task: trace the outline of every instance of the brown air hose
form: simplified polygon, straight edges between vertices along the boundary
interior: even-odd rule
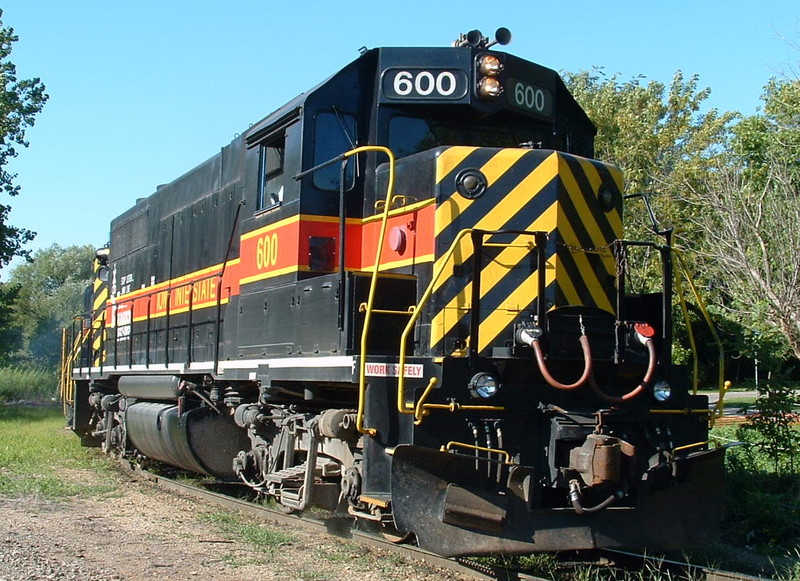
[[[613,403],[621,403],[629,400],[640,394],[651,382],[656,369],[657,359],[655,345],[652,339],[648,338],[645,341],[645,345],[648,351],[649,359],[648,367],[642,382],[636,387],[625,395],[619,396],[611,396],[603,392],[597,384],[593,376],[588,380],[592,389],[598,396],[607,401]]]
[[[593,370],[591,352],[588,336],[582,334],[579,340],[581,344],[584,358],[584,371],[580,378],[575,382],[571,384],[565,384],[558,381],[552,376],[547,368],[541,348],[539,344],[538,338],[532,339],[530,344],[535,353],[538,366],[542,375],[549,385],[560,390],[573,390],[583,385],[588,379],[591,380]]]

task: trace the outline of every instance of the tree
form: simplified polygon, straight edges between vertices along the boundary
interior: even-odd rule
[[[71,324],[73,317],[84,310],[84,292],[92,279],[92,261],[96,251],[92,245],[61,247],[57,244],[35,252],[31,262],[20,265],[10,272],[9,283],[18,289],[14,309],[17,322],[21,328],[22,350],[18,358],[46,365],[55,365],[60,355],[61,328]]]
[[[39,78],[17,80],[16,66],[9,59],[12,49],[12,45],[18,38],[11,27],[4,27],[0,9],[0,191],[10,196],[17,196],[21,187],[14,184],[15,175],[7,170],[7,163],[17,155],[17,147],[27,147],[28,143],[25,139],[25,131],[34,124],[35,117],[41,110],[48,99],[44,85]],[[24,244],[32,240],[36,234],[26,229],[16,227],[6,223],[11,206],[0,203],[0,269],[4,266],[15,256],[27,256],[28,252],[23,249]]]
[[[682,200],[688,184],[701,184],[726,142],[731,123],[737,116],[733,113],[718,113],[714,108],[703,114],[701,109],[711,89],[698,89],[698,76],[693,76],[686,80],[682,72],[676,72],[669,87],[657,81],[646,82],[639,76],[623,83],[616,75],[608,77],[600,70],[565,75],[566,84],[598,128],[594,157],[618,166],[625,172],[625,193],[659,193],[661,220],[678,225],[683,216]]]
[[[693,221],[704,234],[709,267],[713,272],[724,297],[727,309],[751,328],[768,332],[777,331],[795,358],[800,358],[800,261],[797,256],[800,245],[800,97],[800,80],[771,80],[765,89],[763,113],[743,119],[736,129],[731,151],[717,170],[709,174],[703,187],[696,190],[696,198],[704,210],[695,214]]]
[[[15,285],[4,283],[0,283],[0,366],[7,364],[10,360],[11,355],[21,347],[21,329],[15,315],[14,309],[19,293],[19,287]]]
[[[686,196],[702,185],[710,170],[718,165],[715,160],[723,152],[736,113],[718,113],[714,108],[702,114],[701,110],[710,93],[710,88],[698,89],[698,76],[692,76],[687,80],[681,71],[676,72],[670,85],[637,77],[627,81],[621,81],[618,75],[607,76],[601,69],[564,75],[570,90],[598,128],[595,144],[595,157],[618,166],[623,172],[625,180],[625,194],[653,194],[652,203],[659,221],[665,227],[685,227],[694,209]],[[640,248],[627,258],[630,289],[637,291],[652,290],[660,281],[660,259],[656,253]],[[626,237],[630,239],[652,239],[652,225],[644,206],[631,201],[626,206]]]

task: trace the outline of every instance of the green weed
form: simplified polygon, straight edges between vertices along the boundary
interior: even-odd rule
[[[270,552],[282,546],[290,544],[295,540],[291,535],[278,531],[266,524],[246,521],[239,515],[226,512],[214,512],[200,515],[200,520],[217,525],[226,533],[244,540],[260,550]]]
[[[42,366],[28,365],[11,367],[0,367],[0,403],[11,401],[23,401],[46,402],[53,401],[58,395],[58,375],[56,371]]]

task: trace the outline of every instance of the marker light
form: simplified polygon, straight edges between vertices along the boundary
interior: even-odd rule
[[[496,99],[502,92],[502,87],[499,80],[494,77],[483,77],[478,84],[478,94],[481,98],[488,99]]]
[[[601,206],[605,212],[609,212],[613,210],[615,206],[615,197],[614,193],[610,188],[606,187],[602,187],[599,191],[598,196]]]
[[[665,402],[670,398],[671,394],[671,387],[666,381],[660,380],[654,384],[652,390],[654,399],[660,402]]]
[[[489,54],[485,54],[480,57],[478,61],[478,69],[481,74],[491,77],[496,77],[503,69],[503,65],[500,60],[500,59],[493,55]]]
[[[472,397],[486,399],[493,397],[499,389],[499,383],[497,379],[489,373],[481,372],[473,376],[469,383],[469,390]]]

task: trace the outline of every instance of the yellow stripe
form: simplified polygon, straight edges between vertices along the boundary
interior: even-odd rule
[[[505,196],[499,200],[496,206],[486,214],[473,227],[477,229],[492,230],[500,229],[508,220],[512,216],[539,194],[543,186],[547,185],[558,173],[558,154],[554,153],[545,160],[529,174]],[[467,261],[472,255],[473,249],[470,241],[465,239],[454,256],[459,263]],[[435,286],[433,290],[438,290],[448,279],[443,277]],[[445,227],[439,228],[440,217],[437,209],[437,232],[441,232]],[[437,259],[434,270],[440,267],[438,263],[442,258]],[[547,228],[548,232],[554,228]],[[452,198],[461,198],[457,195]]]
[[[431,345],[438,343],[469,311],[471,303],[471,285],[468,285],[457,295],[440,311],[434,317],[432,323]],[[507,247],[498,254],[497,258],[484,268],[481,273],[481,299],[493,289],[502,279],[508,273],[523,260],[528,257],[531,251],[526,249],[511,247]],[[557,204],[553,203],[528,226],[525,230],[534,231],[551,231],[554,227],[557,214]],[[518,236],[513,244],[523,244],[532,238],[528,236]],[[546,265],[546,278],[552,280],[555,276],[555,270]],[[538,287],[534,287],[533,294],[522,302],[526,305],[537,296]],[[488,333],[495,332],[491,329]],[[471,242],[469,246],[471,252]],[[483,327],[481,331],[483,337]]]
[[[390,210],[388,216],[391,218],[398,215],[401,215],[417,211],[436,202],[436,198],[431,198],[422,201]],[[357,225],[362,223],[365,224],[373,222],[380,222],[383,218],[383,214],[382,212],[378,214],[361,220],[359,219],[348,219],[348,223],[351,223]],[[338,218],[332,220],[337,223],[339,222]]]
[[[166,310],[148,315],[131,318],[133,322],[139,322],[148,320],[148,318],[151,320],[167,316]],[[215,301],[197,305],[192,305],[192,313],[203,309],[215,307],[218,305]],[[169,310],[169,314],[170,316],[188,312],[190,310],[188,306]],[[220,304],[224,305],[229,303],[229,298],[220,299]]]
[[[571,255],[575,261],[578,271],[583,275],[583,279],[589,291],[596,306],[604,310],[614,313],[615,311],[603,289],[602,285],[593,270],[585,252],[564,250],[571,252]],[[569,245],[575,246],[579,246],[579,243],[571,225],[564,214],[562,209],[559,206],[559,214],[558,227],[564,242]],[[558,273],[558,281],[568,278],[567,272],[563,270]],[[576,304],[580,304],[579,300]]]
[[[544,297],[538,297],[538,272],[533,272],[522,284],[515,288],[506,301],[508,308],[494,310],[481,322],[479,330],[479,343],[478,347],[479,353],[493,342],[499,334],[511,324],[519,316],[519,308],[515,309],[512,305],[527,305],[533,297],[544,301]],[[556,270],[548,264],[545,269],[545,285],[550,285],[556,277]]]
[[[162,289],[167,289],[171,287],[180,286],[188,280],[195,278],[201,278],[205,275],[213,273],[218,273],[222,268],[222,263],[183,275],[179,277],[149,286],[144,287],[123,295],[112,297],[112,302],[120,302],[143,295],[154,293]],[[227,267],[232,267],[240,262],[240,257],[227,261]]]
[[[108,296],[108,292],[109,291],[105,290],[99,294],[94,298],[93,305],[93,310],[97,310],[103,306],[107,300]]]
[[[433,262],[434,258],[434,254],[429,254],[402,260],[387,262],[381,262],[380,268],[382,272],[387,270],[426,263]],[[372,272],[374,269],[374,265],[363,268],[365,269],[359,272]]]
[[[439,236],[455,220],[477,200],[468,199],[454,192],[437,208],[435,222],[435,236]],[[480,169],[487,179],[487,183],[489,187],[513,167],[520,158],[527,154],[528,150],[514,149],[503,149],[486,162]]]
[[[560,174],[565,188],[569,197],[570,198],[584,228],[591,238],[593,247],[597,247],[604,246],[612,241],[606,240],[593,213],[589,208],[586,202],[586,199],[574,175],[566,164],[563,164]],[[579,244],[576,237],[575,242]]]
[[[586,159],[580,159],[580,164],[592,187],[594,192],[598,192],[602,183],[602,179],[594,162]],[[612,211],[604,213],[615,234],[617,238],[621,238],[623,225],[619,211],[615,207]],[[606,166],[613,178],[619,191],[622,192],[621,172],[612,166]]]
[[[307,270],[307,267],[304,269],[299,268],[297,264],[291,266],[282,268],[261,273],[248,277],[240,279],[239,284],[241,285],[269,278],[273,278],[282,275],[302,270]]]
[[[249,239],[285,226],[294,223],[301,221],[301,215],[298,214],[279,221],[264,226],[260,228],[244,234],[240,238],[241,242]]]
[[[475,147],[465,147],[451,147],[442,153],[437,160],[436,167],[436,182],[437,186],[443,180],[445,176],[449,174],[462,163],[465,158],[479,148]]]
[[[559,288],[560,288],[566,299],[568,304],[573,305],[580,304],[580,297],[571,280],[568,276],[560,275],[562,276],[557,276],[557,283]],[[552,258],[556,274],[562,272],[564,267],[560,264],[560,259],[557,254]]]

